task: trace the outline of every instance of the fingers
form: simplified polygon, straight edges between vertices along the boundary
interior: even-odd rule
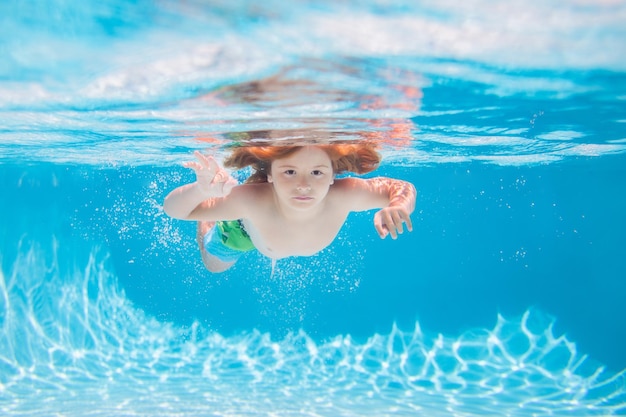
[[[196,150],[194,153],[200,165],[211,173],[217,173],[220,169],[218,164],[212,156],[207,156]]]
[[[233,177],[229,177],[223,182],[222,183],[222,192],[226,195],[230,194],[230,193],[234,187],[238,185],[237,181],[232,178]]]
[[[201,169],[202,167],[198,162],[192,161],[186,161],[188,162],[184,162],[183,165],[186,168],[192,169],[195,171],[197,171]]]
[[[195,172],[196,180],[194,183],[195,187],[207,198],[222,197],[227,196],[238,183],[237,181],[230,176],[228,172],[223,169],[212,156],[205,155],[198,151],[194,151],[194,155],[196,159],[195,161],[188,161],[183,163],[184,167],[191,169]]]
[[[413,230],[412,222],[411,221],[410,216],[407,216],[407,217],[403,219],[407,227],[407,230],[410,232],[414,231]]]
[[[389,233],[387,228],[379,222],[376,222],[375,220],[375,228],[381,239],[385,239],[388,234]]]
[[[194,155],[198,161],[187,161],[182,163],[184,167],[192,169],[197,172],[201,171],[204,168],[208,170],[211,164],[212,157],[208,157],[204,155],[198,151],[194,151]]]
[[[230,177],[220,166],[212,156],[205,155],[198,151],[193,152],[197,160],[184,162],[183,166],[187,168],[192,169],[196,172],[196,175],[211,183],[225,183]]]
[[[397,239],[398,235],[403,233],[403,224],[402,220],[398,214],[398,213],[394,212],[390,213],[388,211],[383,217],[384,223],[392,239]]]
[[[380,237],[383,239],[390,235],[393,240],[397,239],[398,235],[404,232],[403,224],[406,224],[407,230],[412,231],[413,230],[410,218],[407,214],[400,210],[394,210],[384,209],[375,214],[375,227]]]
[[[397,235],[394,227],[390,220],[390,216],[382,210],[377,212],[374,219],[375,227],[381,239],[385,239],[391,233],[392,239],[396,239]]]

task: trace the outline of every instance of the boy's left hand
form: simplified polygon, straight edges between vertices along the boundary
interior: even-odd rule
[[[377,212],[374,217],[374,224],[379,236],[383,239],[390,234],[392,239],[397,239],[398,234],[402,234],[404,230],[403,227],[403,223],[405,223],[408,231],[412,232],[412,225],[409,212],[404,207],[386,207]]]

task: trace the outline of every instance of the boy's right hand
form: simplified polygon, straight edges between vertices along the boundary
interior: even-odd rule
[[[194,151],[197,161],[184,162],[183,166],[187,168],[193,169],[196,175],[196,185],[201,192],[205,194],[207,198],[224,197],[230,194],[233,187],[237,185],[237,181],[230,176],[225,170],[220,167],[213,157],[204,155],[198,151]]]

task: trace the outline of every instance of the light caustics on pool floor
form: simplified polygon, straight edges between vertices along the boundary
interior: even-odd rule
[[[612,374],[580,354],[572,342],[553,334],[552,321],[534,309],[516,318],[499,317],[493,329],[478,329],[454,338],[447,336],[427,337],[417,324],[413,330],[402,330],[393,326],[388,334],[374,334],[365,343],[354,340],[348,335],[339,335],[330,340],[316,341],[301,330],[274,341],[269,334],[252,330],[237,336],[226,337],[195,325],[185,329],[154,320],[132,306],[120,290],[103,251],[94,249],[80,268],[66,269],[59,244],[48,250],[36,245],[23,245],[10,271],[2,271],[0,282],[0,412],[4,415],[81,415],[315,415],[448,415],[463,416],[486,415],[513,416],[552,415],[619,415],[626,412],[625,373]]]

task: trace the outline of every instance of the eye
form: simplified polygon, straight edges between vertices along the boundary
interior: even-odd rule
[[[295,175],[296,171],[292,169],[288,169],[284,171],[285,174],[289,176],[294,175]]]
[[[320,176],[324,174],[324,172],[320,170],[314,170],[310,173],[314,176]]]

